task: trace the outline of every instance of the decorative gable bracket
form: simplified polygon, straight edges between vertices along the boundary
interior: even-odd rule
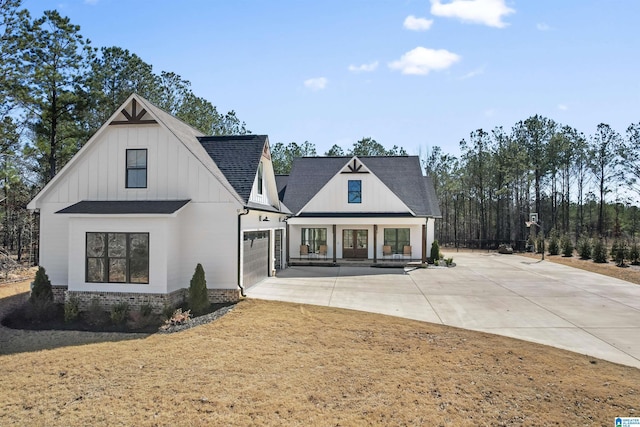
[[[357,174],[365,174],[370,173],[366,170],[363,170],[363,164],[360,162],[355,158],[354,157],[352,163],[349,163],[346,168],[341,171],[342,174],[356,173]]]
[[[137,109],[137,103],[136,99],[133,99],[131,105],[131,113],[129,113],[125,107],[121,111],[122,115],[127,119],[125,120],[113,120],[109,125],[119,125],[142,124],[153,124],[158,123],[153,119],[142,119],[147,114],[147,110],[143,108],[138,114]]]

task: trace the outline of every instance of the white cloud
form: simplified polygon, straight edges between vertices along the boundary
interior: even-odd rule
[[[559,110],[564,111],[568,110],[570,108],[565,104],[558,104],[557,107]]]
[[[484,111],[484,115],[487,117],[492,117],[494,116],[496,112],[495,109],[494,109],[491,108]]]
[[[510,14],[515,13],[515,10],[510,8],[505,4],[505,0],[454,0],[449,3],[442,4],[440,0],[431,0],[431,13],[436,16],[453,18],[457,18],[465,22],[476,23],[498,28],[502,28],[508,25],[502,21],[502,18]]]
[[[406,53],[398,60],[388,64],[389,68],[396,70],[400,70],[402,74],[419,75],[426,75],[433,70],[442,70],[448,68],[462,58],[456,54],[443,49],[434,50],[422,47],[418,47]]]
[[[460,77],[461,80],[469,79],[484,73],[484,66],[479,68],[478,68],[471,71]]]
[[[547,31],[551,29],[549,25],[545,23],[538,23],[536,26],[536,28],[540,31]]]
[[[429,30],[432,24],[433,24],[433,20],[431,20],[424,18],[418,18],[410,14],[405,20],[403,24],[404,28],[409,30],[418,31],[424,31]]]
[[[314,91],[325,89],[326,85],[327,85],[328,81],[325,77],[321,77],[317,78],[311,78],[304,81],[304,86]]]
[[[379,65],[378,61],[374,61],[374,62],[368,64],[354,65],[349,65],[348,70],[355,73],[367,72],[371,72],[377,69],[378,65]]]

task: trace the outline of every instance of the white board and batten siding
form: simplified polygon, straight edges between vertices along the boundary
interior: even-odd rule
[[[73,290],[116,291],[118,287],[111,283],[100,284],[84,283],[84,265],[78,265],[78,260],[84,260],[84,231],[122,231],[143,232],[150,229],[150,268],[152,272],[149,285],[126,286],[129,292],[167,292],[187,286],[198,261],[212,275],[207,277],[209,288],[235,288],[237,279],[227,266],[237,263],[237,251],[234,244],[230,249],[228,242],[235,242],[236,228],[236,212],[240,204],[194,155],[169,131],[157,124],[110,126],[97,136],[69,169],[62,171],[58,180],[38,202],[41,216],[41,265],[45,266],[53,284],[68,285]],[[191,199],[190,203],[174,216],[156,220],[132,216],[107,219],[103,216],[84,219],[54,212],[84,200],[172,200]],[[147,149],[147,189],[126,189],[126,149]],[[154,272],[156,264],[162,272]],[[208,223],[216,226],[204,229]]]

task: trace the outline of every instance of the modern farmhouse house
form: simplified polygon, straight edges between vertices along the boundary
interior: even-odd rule
[[[286,212],[279,201],[267,137],[259,135],[224,137],[208,137],[134,93],[29,204],[28,208],[40,213],[40,264],[47,269],[58,301],[75,295],[84,307],[94,297],[110,302],[125,301],[132,305],[150,304],[160,307],[181,302],[197,264],[203,264],[211,302],[238,300],[241,289],[262,280],[284,266],[285,259],[283,254]]]
[[[366,260],[373,263],[395,261],[419,260],[425,262],[434,237],[434,221],[441,216],[432,181],[423,175],[418,156],[353,157],[312,157],[295,159],[289,176],[277,176],[280,197],[293,216],[288,219],[289,255],[291,263],[322,259],[329,259],[334,263],[341,259],[356,260]]]

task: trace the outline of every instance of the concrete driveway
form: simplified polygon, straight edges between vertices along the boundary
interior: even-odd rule
[[[456,268],[418,269],[405,274],[404,270],[364,267],[291,267],[247,290],[248,297],[344,308],[391,315],[498,334],[549,345],[623,364],[640,368],[640,286],[623,281],[546,261],[542,262],[520,256],[479,253],[453,253]]]

